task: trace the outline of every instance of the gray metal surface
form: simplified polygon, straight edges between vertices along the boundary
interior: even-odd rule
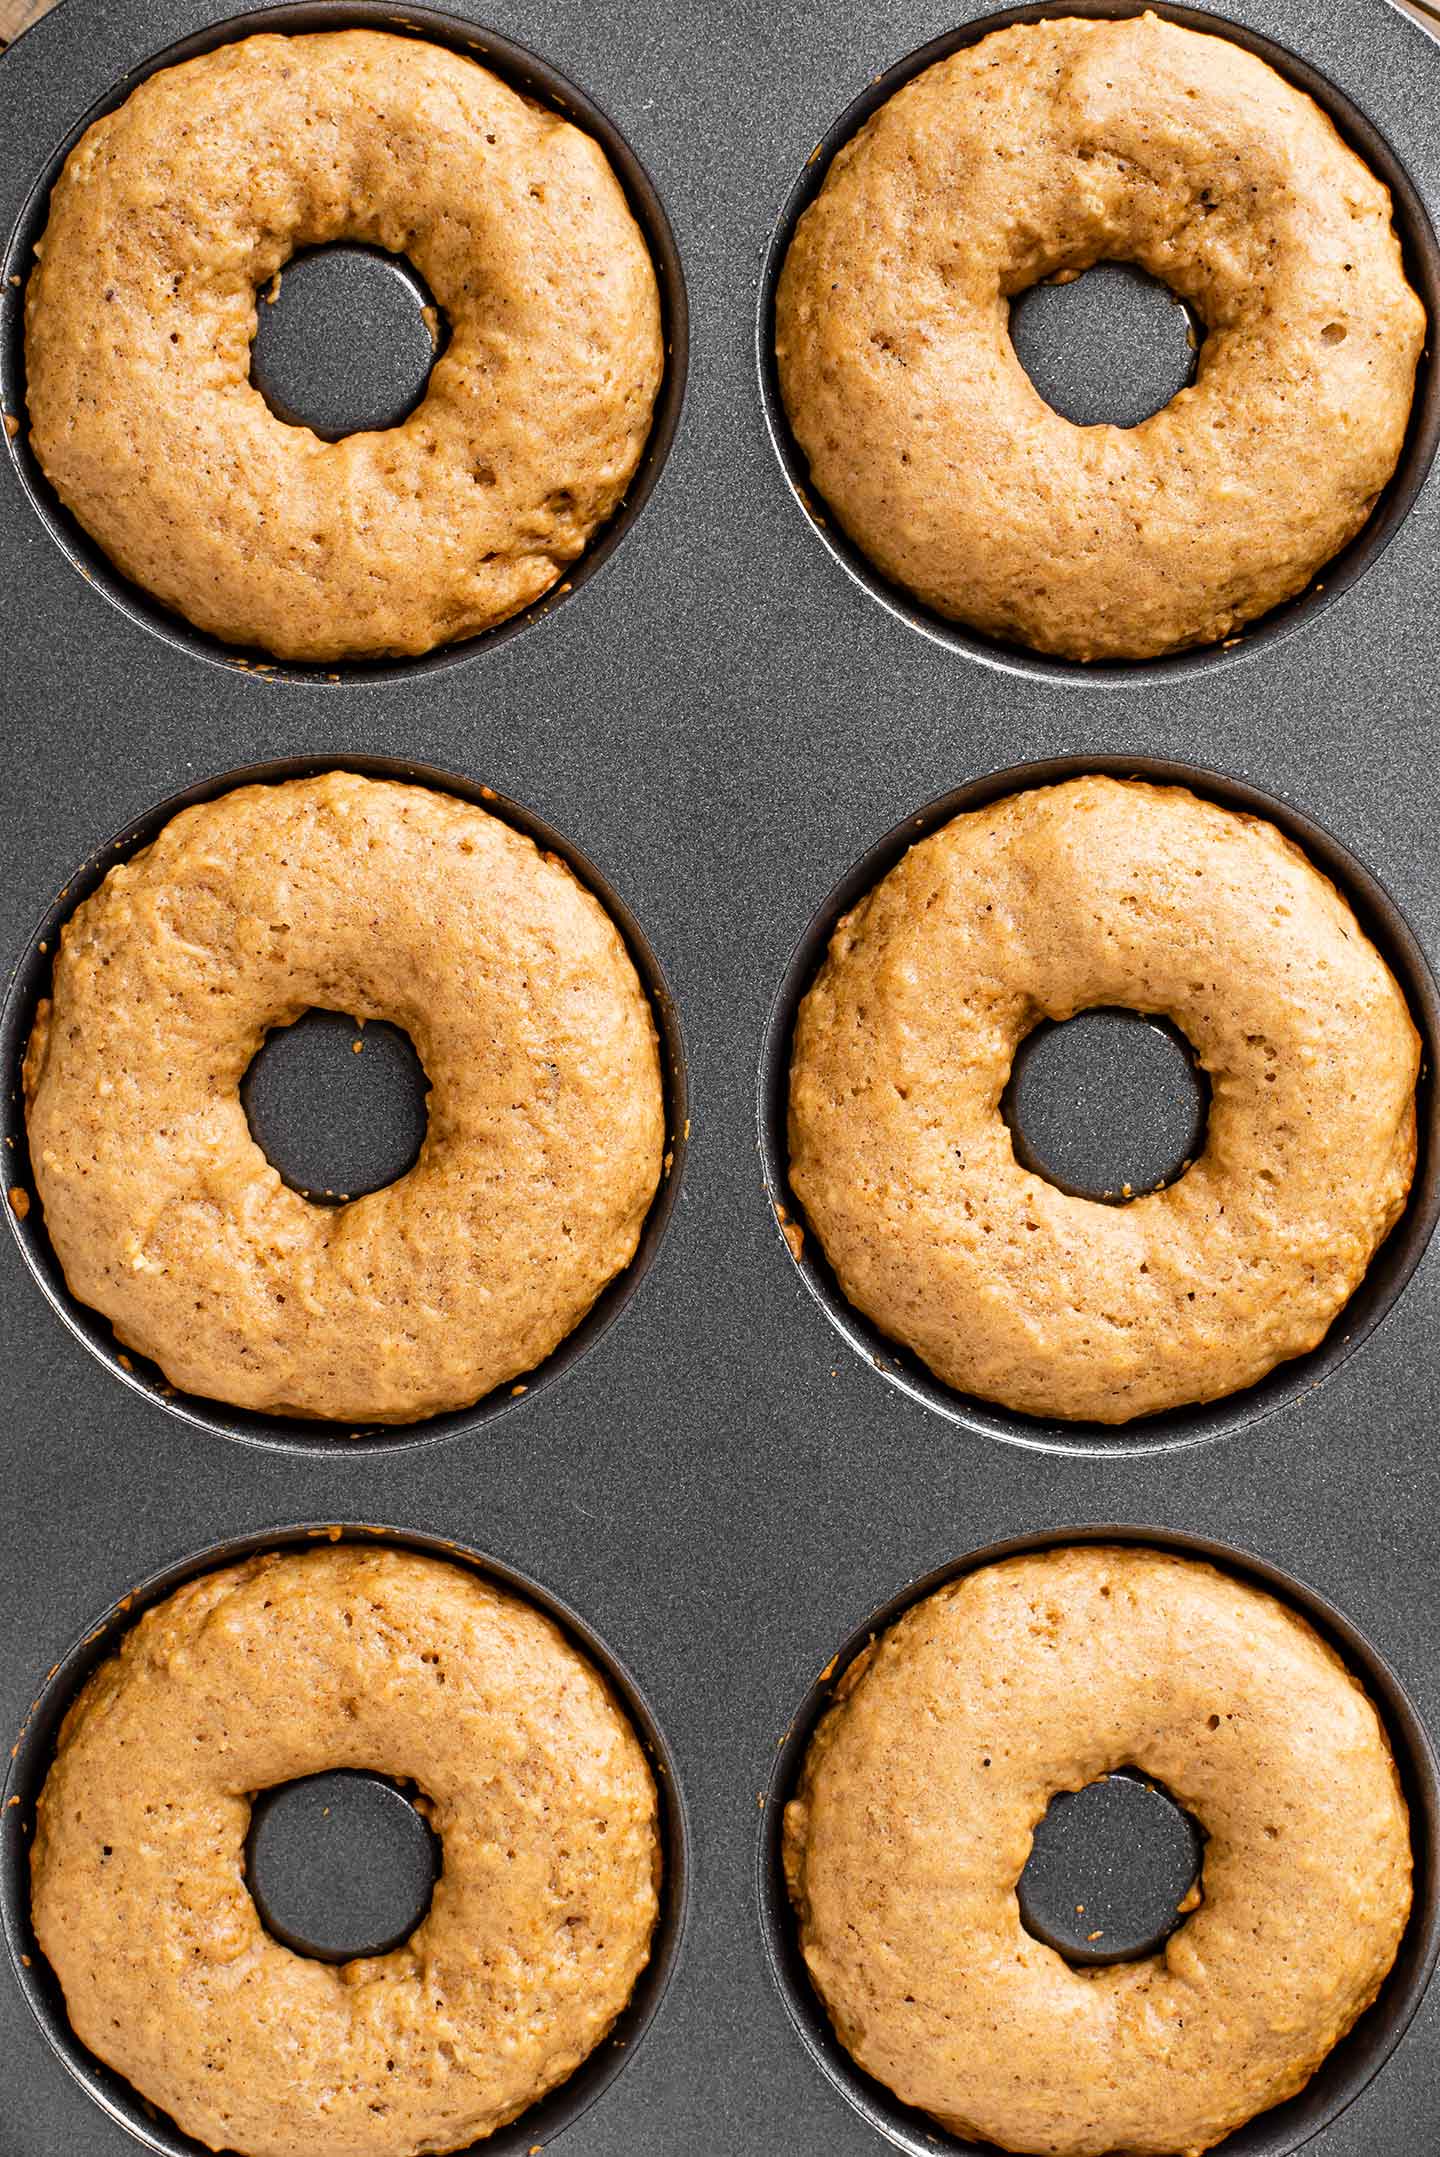
[[[385,1777],[353,1770],[340,1770],[301,1778],[261,1794],[254,1803],[245,1846],[245,1878],[267,1931],[303,1957],[337,1963],[386,1953],[404,1944],[428,1912],[441,1866],[440,1842],[412,1801],[412,1793]]]
[[[905,1583],[992,1540],[1098,1521],[1168,1526],[1252,1551],[1325,1594],[1388,1659],[1433,1730],[1440,1728],[1437,1252],[1358,1353],[1259,1422],[1181,1452],[1028,1452],[926,1411],[850,1350],[809,1293],[774,1222],[756,1143],[758,1059],[774,992],[812,916],[862,853],[935,796],[992,770],[1046,756],[1169,757],[1242,778],[1323,824],[1381,881],[1435,961],[1440,945],[1432,726],[1440,690],[1440,626],[1433,600],[1440,489],[1432,477],[1385,553],[1328,609],[1216,667],[1042,676],[937,641],[849,579],[797,508],[768,434],[755,364],[759,277],[777,222],[811,150],[869,81],[928,39],[986,11],[973,0],[874,0],[859,16],[819,0],[658,7],[653,0],[494,0],[485,22],[551,61],[609,113],[651,176],[680,245],[691,306],[690,380],[677,438],[649,504],[600,571],[550,614],[441,668],[343,681],[276,682],[176,647],[80,578],[0,458],[7,869],[0,946],[8,965],[78,863],[165,796],[212,774],[272,757],[369,754],[427,761],[523,802],[583,852],[632,909],[675,994],[688,1053],[692,1145],[670,1227],[633,1301],[569,1369],[497,1420],[397,1452],[265,1451],[186,1424],[126,1386],[59,1322],[2,1239],[5,1414],[0,1466],[8,1561],[0,1578],[0,1731],[16,1730],[54,1662],[139,1578],[225,1539],[304,1520],[389,1521],[487,1552],[569,1603],[632,1672],[673,1752],[690,1829],[691,1885],[678,1965],[651,2029],[562,2144],[575,2157],[876,2157],[887,2145],[811,2060],[771,1976],[756,1900],[761,1811],[778,1745],[822,1666]],[[68,0],[0,59],[0,237],[73,124],[129,67],[227,11],[192,0]],[[1440,218],[1440,48],[1390,0],[1229,0],[1227,15],[1303,55],[1371,117]],[[0,1969],[0,2157],[116,2157],[134,2146],[52,2057],[8,1968]],[[1322,2157],[1416,2157],[1440,2144],[1440,1988],[1376,2082],[1309,2146]]]

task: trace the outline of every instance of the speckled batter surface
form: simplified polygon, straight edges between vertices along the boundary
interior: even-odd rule
[[[203,2145],[258,2157],[401,2157],[456,2149],[490,2133],[571,2073],[607,2033],[649,1957],[661,1865],[654,1783],[637,1737],[596,1672],[544,1615],[463,1568],[407,1552],[342,1547],[252,1559],[190,1583],[143,1617],[70,1709],[41,1798],[31,1871],[34,1926],[79,2038]],[[358,1768],[417,1783],[444,1857],[429,1911],[407,1943],[388,1954],[336,1966],[300,1957],[265,1933],[244,1880],[244,1846],[255,1793],[335,1768]]]
[[[790,1087],[790,1179],[846,1296],[953,1387],[1037,1416],[1116,1423],[1237,1391],[1320,1342],[1402,1210],[1416,1160],[1415,1088],[1421,1047],[1399,986],[1340,894],[1275,827],[1172,788],[1092,776],[1023,793],[961,816],[916,846],[839,925],[797,1021]],[[1168,1017],[1188,1037],[1211,1088],[1203,1154],[1170,1186],[1118,1206],[1068,1195],[1019,1164],[1001,1104],[1017,1047],[1036,1024],[1111,1005]]]
[[[1196,2157],[1256,2114],[1296,2092],[1376,1994],[1397,1952],[1411,1901],[1408,1820],[1388,1742],[1372,1703],[1335,1653],[1288,1607],[1207,1565],[1147,1550],[1086,1546],[992,1564],[919,1603],[852,1665],[814,1739],[785,1822],[786,1865],[807,1964],[840,2038],[865,2070],[958,2135],[1041,2157]],[[1074,1968],[1023,1928],[1016,1891],[1035,1830],[1056,1791],[1074,1791],[1123,1766],[1149,1774],[1207,1830],[1199,1906],[1156,1956],[1103,1968]]]
[[[651,1009],[616,926],[564,864],[482,809],[426,788],[335,773],[275,786],[250,786],[178,814],[146,850],[112,872],[65,926],[49,999],[40,1006],[25,1063],[29,1149],[46,1228],[74,1295],[106,1314],[122,1343],[153,1358],[176,1387],[260,1411],[352,1421],[403,1422],[468,1403],[544,1360],[632,1256],[661,1175],[665,1109]],[[395,1183],[339,1207],[312,1203],[284,1184],[252,1138],[238,1089],[266,1033],[315,1007],[394,1022],[411,1036],[430,1085],[427,1133],[415,1165]]]
[[[213,635],[295,660],[417,653],[492,627],[547,592],[617,506],[640,459],[663,366],[658,290],[648,252],[613,171],[596,142],[459,54],[409,37],[353,31],[247,38],[153,75],[81,138],[56,185],[25,302],[30,441],[55,491],[125,575]],[[450,336],[419,406],[400,426],[329,443],[274,416],[248,377],[258,297],[295,251],[341,240],[365,242],[411,259],[449,322]]]
[[[1004,28],[928,69],[896,93],[837,155],[789,250],[777,291],[777,352],[786,410],[818,491],[883,574],[937,610],[995,636],[1079,660],[1144,657],[1223,638],[1301,590],[1364,524],[1400,455],[1427,318],[1405,276],[1387,191],[1313,101],[1240,46],[1147,16],[1115,22],[1062,18]],[[1008,336],[1009,299],[1047,277],[1078,273],[1101,260],[1133,260],[1193,306],[1205,328],[1195,383],[1139,427],[1076,427],[1048,406],[1030,382]]]

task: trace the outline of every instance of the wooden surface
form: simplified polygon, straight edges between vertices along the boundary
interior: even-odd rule
[[[0,0],[0,44],[10,42],[31,22],[47,11],[50,6],[56,4],[56,0]]]

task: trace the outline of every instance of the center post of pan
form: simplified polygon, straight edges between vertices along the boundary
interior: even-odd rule
[[[1204,1148],[1210,1088],[1185,1037],[1164,1018],[1105,1006],[1086,1010],[1063,1022],[1041,1022],[1019,1046],[1001,1104],[1020,1164],[1071,1195],[1121,1204],[1176,1181]]]
[[[1063,417],[1082,427],[1108,423],[1130,429],[1162,409],[1194,379],[1202,330],[1193,312],[1162,283],[1130,263],[1103,262],[1064,282],[1043,282],[1030,287],[1012,300],[1009,327],[1016,353],[1040,396]]]
[[[257,296],[257,327],[252,349],[251,380],[279,419],[333,442],[353,433],[397,427],[420,403],[446,335],[443,319],[421,276],[405,258],[360,244],[341,243],[297,253]]]
[[[246,1846],[246,1882],[268,1933],[307,1958],[337,1963],[384,1954],[406,1941],[427,1913],[441,1866],[439,1841],[405,1789],[386,1777],[356,1770],[339,1770],[294,1780],[256,1796]]]
[[[1057,1793],[1039,1825],[1017,1891],[1025,1929],[1077,1967],[1096,1967],[1156,1954],[1196,1904],[1203,1857],[1203,1831],[1163,1788],[1134,1770],[1120,1770],[1073,1792]]]
[[[397,1182],[415,1163],[426,1135],[428,1082],[417,1052],[404,1030],[376,1019],[362,1025],[341,1013],[312,1008],[291,1025],[273,1029],[253,1059],[241,1084],[241,1098],[254,1140],[285,1182],[303,1197],[321,1203],[340,1203]]]

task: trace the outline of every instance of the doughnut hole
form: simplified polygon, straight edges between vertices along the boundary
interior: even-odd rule
[[[448,340],[449,326],[420,274],[408,260],[364,244],[339,243],[298,251],[257,297],[257,326],[251,354],[251,380],[277,418],[333,442],[355,432],[388,430],[402,423],[425,396],[432,368]]]
[[[1025,1039],[1016,1056],[1001,1104],[1020,1164],[1071,1195],[1108,1203],[1125,1203],[1178,1181],[1204,1148],[1210,1086],[1186,1037],[1167,1020],[1121,1008],[1091,1008],[1063,1022],[1042,1021]]]
[[[257,1794],[245,1847],[246,1880],[263,1924],[272,1937],[308,1958],[335,1963],[387,1954],[409,1938],[426,1915],[442,1865],[441,1846],[426,1817],[430,1801],[388,1777],[356,1770],[340,1770],[304,1777]]]
[[[1009,328],[1015,351],[1040,396],[1063,417],[1082,427],[1106,423],[1131,429],[1160,410],[1194,380],[1203,328],[1197,315],[1163,283],[1132,263],[1100,262],[1085,270],[1066,270],[1021,292],[1011,303]]]
[[[338,1012],[310,1009],[292,1024],[272,1030],[252,1061],[241,1084],[241,1097],[253,1138],[288,1186],[312,1201],[336,1205],[399,1181],[418,1158],[427,1130],[428,1080],[416,1049],[405,1030],[381,1021],[359,1023]]]
[[[1116,1770],[1076,1791],[1057,1791],[1038,1827],[1017,1891],[1022,1923],[1030,1934],[1055,1950],[1074,1968],[1097,1967],[1140,1959],[1158,1952],[1200,1902],[1204,1830],[1159,1784],[1136,1769]]]

